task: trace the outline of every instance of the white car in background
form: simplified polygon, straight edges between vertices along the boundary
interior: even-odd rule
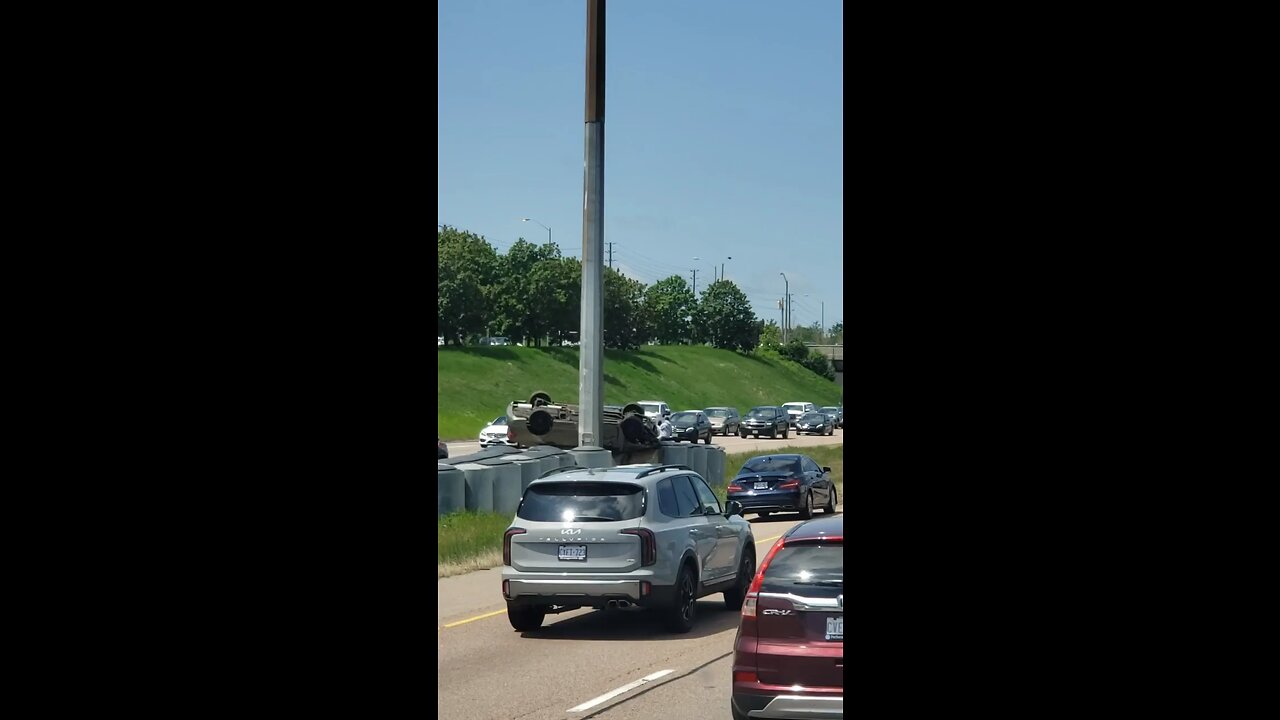
[[[516,447],[517,443],[508,436],[509,429],[507,416],[503,415],[496,418],[480,431],[478,439],[481,448],[487,448],[496,445],[504,445]]]
[[[787,414],[789,426],[795,428],[800,417],[806,413],[818,411],[816,405],[810,402],[788,402],[781,406]]]
[[[643,409],[646,416],[656,422],[662,418],[669,418],[672,412],[668,404],[662,401],[650,400],[637,402]]]

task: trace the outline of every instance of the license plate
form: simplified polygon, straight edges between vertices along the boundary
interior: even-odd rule
[[[769,486],[768,482],[756,482],[753,489],[767,489]]]
[[[825,640],[843,640],[843,616],[837,617],[828,617],[826,621],[826,627]]]
[[[583,545],[560,545],[558,549],[558,559],[564,561],[585,561],[587,558],[587,546]]]

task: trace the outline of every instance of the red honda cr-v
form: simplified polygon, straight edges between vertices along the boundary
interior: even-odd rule
[[[752,717],[777,718],[843,717],[843,514],[804,522],[781,537],[762,561],[746,596],[736,641],[732,673],[731,711],[735,720]]]

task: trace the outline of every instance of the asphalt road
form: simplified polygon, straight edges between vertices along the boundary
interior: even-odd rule
[[[743,439],[736,436],[713,436],[712,444],[724,447],[726,453],[755,452],[767,452],[772,448],[783,446],[809,446],[843,444],[845,429],[835,429],[834,435],[828,436],[800,435],[791,432],[788,439],[751,438]],[[480,448],[478,441],[455,441],[447,442],[450,458],[477,452]]]
[[[501,567],[438,580],[438,717],[483,720],[543,720],[573,718],[692,720],[728,720],[732,651],[740,613],[726,610],[720,593],[699,600],[694,630],[684,635],[669,634],[651,612],[579,610],[547,617],[540,631],[516,633],[508,623],[501,594]],[[762,557],[782,533],[799,522],[798,515],[788,513],[764,519],[750,517],[758,557]]]

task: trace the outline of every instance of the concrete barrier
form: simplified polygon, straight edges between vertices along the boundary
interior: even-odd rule
[[[496,468],[476,463],[464,463],[456,466],[465,476],[465,510],[473,512],[493,512],[493,500],[494,480],[496,473]]]
[[[504,456],[480,461],[476,464],[493,468],[492,495],[492,510],[497,513],[514,516],[522,495],[521,476],[521,470],[519,466],[509,460],[508,456]]]
[[[610,467],[614,466],[613,456],[611,452],[603,449],[580,450],[576,449],[572,449],[566,452],[573,458],[575,464],[581,467],[600,468]]]
[[[707,457],[707,473],[703,476],[713,488],[726,485],[725,469],[726,457],[726,453],[723,447],[717,446],[712,446],[708,448]]]
[[[522,494],[531,482],[539,477],[542,472],[543,458],[538,458],[530,457],[524,454],[519,454],[515,455],[507,456],[521,471],[521,490]]]
[[[661,464],[668,465],[678,464],[679,465],[689,465],[689,445],[668,441],[663,441],[661,451]]]
[[[705,478],[707,469],[707,446],[695,443],[688,446],[688,461],[686,464],[695,472]]]
[[[465,509],[465,476],[462,471],[451,465],[438,463],[438,516],[452,512],[460,511]]]
[[[493,447],[481,449],[473,453],[452,458],[439,459],[440,463],[457,466],[465,463],[469,463],[501,456],[520,453],[519,449],[509,446],[491,446]]]

